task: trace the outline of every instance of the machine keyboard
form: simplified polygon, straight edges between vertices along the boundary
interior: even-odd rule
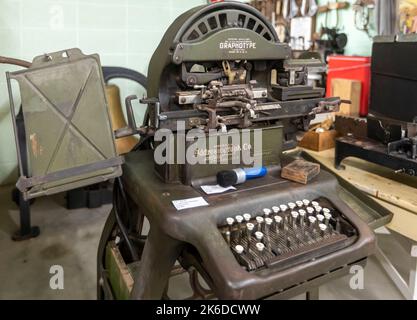
[[[238,262],[249,271],[272,267],[282,269],[328,254],[347,246],[354,242],[357,231],[326,198],[320,198],[311,201],[306,199],[266,208],[254,214],[247,213],[226,218],[225,224],[219,227],[224,238],[229,245]]]

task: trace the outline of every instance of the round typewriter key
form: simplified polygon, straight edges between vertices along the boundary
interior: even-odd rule
[[[241,233],[241,224],[243,220],[243,216],[239,215],[236,215],[235,218],[236,219],[238,226],[237,224],[238,231],[237,238],[240,239]]]
[[[298,207],[300,208],[304,205],[302,201],[296,201],[297,208]]]
[[[330,213],[330,209],[326,208],[322,208],[323,213]]]
[[[308,219],[309,219],[310,225],[314,225],[314,224],[316,221],[317,220],[316,217],[312,216],[309,216]]]
[[[255,234],[256,239],[258,240],[262,240],[263,236],[264,236],[262,232],[256,231]]]
[[[225,238],[226,242],[230,245],[231,234],[230,231],[226,231],[225,234]]]
[[[309,214],[313,214],[315,210],[314,209],[313,207],[307,207],[306,209]]]
[[[299,213],[300,224],[303,228],[304,224],[304,220],[306,215],[306,211],[302,209],[301,209],[298,211]]]
[[[329,223],[329,222],[332,216],[330,213],[326,212],[324,212],[325,223],[328,227]]]
[[[319,203],[316,201],[312,201],[311,204],[313,207],[318,206],[319,206]]]
[[[243,214],[243,217],[246,222],[250,221],[251,217],[252,216],[248,213],[244,213],[246,214]]]
[[[320,213],[322,211],[322,207],[318,206],[315,206],[314,208],[317,213]]]
[[[265,222],[267,225],[271,225],[273,221],[271,218],[265,218]]]
[[[264,250],[265,246],[263,243],[258,243],[260,242],[256,243],[256,247],[259,252],[262,252]]]
[[[296,206],[296,204],[292,202],[290,202],[289,201],[288,206],[291,210],[295,208]]]
[[[296,223],[296,222],[299,215],[297,211],[293,211],[291,212],[292,220],[292,224],[294,228]]]
[[[324,216],[320,214],[317,214],[316,217],[319,222],[322,222],[324,220]]]
[[[264,218],[260,216],[257,216],[256,218],[257,226],[257,230],[260,231],[261,231],[263,222],[264,222]]]
[[[238,254],[242,254],[244,250],[243,246],[239,245],[237,245],[236,244],[235,249]]]
[[[300,223],[301,227],[304,227],[304,221],[306,214],[305,210],[299,210],[298,212],[300,215]]]
[[[235,220],[239,223],[241,223],[243,220],[243,216],[239,215],[237,215],[236,217],[235,215]]]
[[[250,250],[251,236],[252,232],[254,228],[254,224],[250,223],[247,223],[246,226],[246,240],[247,250],[248,254]]]
[[[280,205],[280,208],[283,213],[285,211],[289,208],[285,205]]]
[[[266,217],[267,216],[268,217],[272,211],[270,211],[272,210],[268,208],[264,208],[263,211]]]
[[[282,217],[277,215],[273,217],[275,218],[274,219],[276,223],[281,223],[282,221]]]
[[[319,226],[320,232],[321,230],[321,235],[324,236],[327,229],[327,226],[324,224],[320,223]]]
[[[234,219],[230,217],[228,217],[227,219],[226,217],[226,222],[229,226],[233,225],[234,221]]]
[[[308,206],[310,203],[311,202],[307,199],[303,199],[302,201],[305,206]]]
[[[273,206],[272,209],[274,213],[278,213],[280,210],[281,209],[277,206]]]

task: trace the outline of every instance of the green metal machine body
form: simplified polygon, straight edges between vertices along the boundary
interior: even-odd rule
[[[307,81],[309,68],[324,66],[319,60],[292,60],[289,46],[279,41],[274,29],[260,13],[248,5],[235,2],[223,2],[192,9],[179,16],[167,30],[152,58],[148,70],[148,98],[140,100],[148,106],[144,126],[140,128],[132,127],[129,131],[142,133],[143,138],[138,150],[127,155],[122,182],[117,188],[115,206],[106,223],[100,243],[98,258],[98,296],[103,299],[121,298],[146,299],[168,298],[169,277],[185,272],[189,272],[193,298],[257,299],[275,295],[286,297],[310,290],[334,278],[348,273],[352,264],[364,265],[374,246],[374,237],[370,228],[345,202],[348,197],[366,215],[390,217],[390,213],[374,202],[366,200],[351,186],[342,185],[329,172],[322,172],[306,186],[282,179],[280,173],[282,165],[301,155],[283,156],[282,151],[295,145],[295,131],[307,129],[315,114],[337,110],[340,98],[325,98],[323,89],[312,87]],[[269,170],[265,177],[245,183],[226,193],[206,194],[201,186],[216,185],[216,173],[225,168],[253,166],[257,159]],[[252,148],[253,163],[210,163],[210,156],[232,160],[245,148],[240,139],[232,141],[234,135],[241,136],[246,130],[254,137],[255,132],[261,132],[263,146],[257,154]],[[185,148],[174,148],[173,163],[160,163],[157,158],[159,147],[168,141],[156,137],[161,130],[171,131],[174,143],[185,139]],[[217,143],[200,147],[205,164],[194,164],[180,161],[194,145],[197,135],[219,139]],[[115,241],[123,235],[123,222],[131,240]],[[198,279],[198,273],[210,287],[204,289]],[[220,137],[229,137],[231,142],[222,145]],[[150,225],[149,234],[144,228],[145,216]],[[198,130],[199,134],[186,138],[192,130]],[[320,226],[310,221],[322,221],[325,226]],[[326,223],[319,212],[326,213]],[[179,200],[185,207],[176,206]]]
[[[105,225],[98,249],[97,277],[99,298],[168,299],[169,280],[172,275],[189,272],[193,298],[258,299],[276,295],[283,298],[314,289],[323,283],[347,273],[352,265],[364,265],[374,248],[374,236],[367,223],[374,223],[374,219],[364,222],[346,202],[347,198],[373,217],[390,216],[388,212],[374,202],[361,197],[353,187],[346,187],[328,172],[323,171],[306,186],[280,178],[281,167],[296,158],[306,158],[303,154],[283,155],[283,150],[295,145],[296,130],[306,130],[317,113],[336,111],[341,101],[338,97],[325,98],[323,89],[315,88],[308,83],[308,69],[324,66],[319,60],[292,60],[289,45],[279,42],[275,30],[261,14],[249,5],[236,2],[224,2],[191,9],[178,17],[168,29],[150,62],[147,93],[149,97],[141,100],[147,107],[144,124],[138,128],[133,117],[132,96],[126,98],[128,126],[113,132],[109,119],[100,65],[97,55],[85,56],[77,48],[36,57],[30,69],[7,74],[13,118],[15,114],[10,79],[16,79],[20,85],[26,142],[25,151],[18,144],[19,130],[15,125],[19,158],[23,151],[29,154],[29,173],[21,176],[17,185],[27,199],[115,178],[113,208]],[[216,174],[223,169],[266,166],[267,175],[216,194],[210,194],[202,187],[217,187]],[[126,155],[125,161],[115,153],[114,138],[139,134],[141,139],[135,150]],[[150,222],[149,233],[144,228],[145,218]],[[208,288],[202,286],[198,277],[204,278]],[[191,162],[192,155],[202,162]]]

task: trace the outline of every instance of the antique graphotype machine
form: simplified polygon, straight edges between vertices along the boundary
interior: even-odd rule
[[[129,121],[133,126],[124,130],[127,134],[140,132],[142,138],[135,150],[126,155],[122,178],[116,184],[114,208],[104,228],[98,255],[98,298],[117,298],[152,299],[169,298],[168,287],[170,277],[188,270],[194,298],[257,299],[277,294],[286,297],[310,290],[331,279],[348,273],[352,264],[364,265],[367,257],[374,251],[374,236],[367,223],[360,218],[342,199],[354,198],[365,213],[376,216],[385,211],[353,189],[346,190],[346,184],[324,171],[305,185],[279,178],[282,166],[297,156],[284,156],[281,151],[295,145],[294,131],[306,129],[316,113],[336,110],[340,102],[339,98],[323,98],[324,92],[309,85],[307,81],[309,68],[323,65],[317,60],[292,60],[289,45],[279,42],[272,26],[254,8],[240,3],[227,2],[194,8],[177,18],[166,32],[151,60],[149,68],[147,98],[140,101],[148,106],[143,127],[137,129],[133,121]],[[191,129],[199,129],[207,135],[210,129],[217,129],[216,137],[227,136],[233,127],[239,134],[247,130],[252,144],[256,130],[262,134],[262,151],[252,156],[262,158],[262,165],[269,171],[266,176],[239,185],[225,193],[207,194],[201,186],[216,185],[216,174],[221,170],[242,167],[246,164],[193,164],[179,162],[178,152],[173,163],[158,163],[153,156],[161,142],[153,140],[152,133],[162,129],[172,129],[175,142]],[[219,143],[202,149],[205,158],[215,155],[232,159],[245,148],[239,141],[225,146]],[[180,153],[186,153],[193,143],[189,141]],[[150,226],[148,234],[144,229],[145,216]],[[135,97],[127,97],[128,111]],[[208,287],[203,288],[198,275],[203,278]],[[184,131],[176,131],[181,120]]]
[[[340,98],[323,98],[324,91],[308,84],[308,70],[324,67],[318,60],[292,60],[289,45],[279,42],[273,27],[251,6],[232,1],[194,8],[179,16],[166,32],[150,62],[146,97],[140,100],[145,111],[144,124],[137,126],[133,113],[134,95],[126,98],[128,126],[113,131],[109,116],[102,69],[98,55],[85,55],[78,49],[69,49],[36,57],[28,69],[7,74],[21,176],[16,184],[25,200],[68,190],[107,180],[114,181],[113,207],[104,227],[98,250],[97,273],[98,299],[168,299],[169,283],[175,275],[189,275],[192,298],[259,299],[274,296],[284,298],[313,291],[325,282],[348,273],[352,265],[364,265],[374,248],[374,236],[371,229],[390,220],[389,212],[346,182],[324,170],[304,184],[281,178],[282,169],[299,161],[312,160],[303,152],[282,153],[296,144],[295,132],[307,129],[315,114],[337,110]],[[232,189],[224,190],[217,187],[218,172],[246,172],[245,167],[262,167],[263,176],[235,185]],[[117,155],[114,139],[138,134],[141,138],[134,149],[123,157]],[[16,124],[12,80],[20,84],[22,127]],[[186,155],[200,156],[204,161],[193,164]],[[174,152],[160,148],[170,145],[172,137]],[[165,139],[157,139],[161,133],[171,133]],[[249,163],[241,156],[249,152]],[[159,161],[172,155],[171,161]]]
[[[340,123],[341,131],[347,135],[336,140],[336,149],[335,166],[340,167],[341,161],[347,157],[356,157],[382,165],[392,169],[399,173],[404,173],[417,177],[417,108],[415,103],[417,91],[417,71],[414,65],[414,57],[417,50],[417,37],[413,35],[401,35],[386,37],[375,37],[372,54],[372,67],[370,111],[366,120],[343,118],[336,120]]]

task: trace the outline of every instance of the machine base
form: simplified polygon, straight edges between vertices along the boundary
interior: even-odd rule
[[[37,226],[32,226],[29,231],[30,232],[25,232],[22,230],[21,229],[15,232],[11,237],[13,241],[20,241],[27,240],[31,238],[34,238],[40,235],[40,228]]]
[[[323,172],[306,186],[281,179],[277,173],[237,187],[237,190],[225,194],[210,196],[202,194],[198,186],[175,185],[166,184],[159,180],[150,169],[152,162],[152,153],[144,151],[130,153],[125,164],[123,182],[129,200],[134,226],[141,226],[132,230],[140,257],[140,262],[137,276],[132,275],[131,291],[125,298],[136,299],[165,299],[169,280],[178,262],[184,270],[196,270],[206,282],[216,297],[222,299],[262,299],[278,294],[288,297],[315,289],[332,278],[341,275],[341,268],[347,273],[350,265],[365,263],[366,259],[373,251],[374,242],[372,232],[366,224],[373,225],[375,221],[385,215],[384,221],[390,220],[391,214],[369,198],[363,199],[361,193],[351,186],[347,187],[327,172]],[[284,270],[276,270],[269,268],[249,273],[239,265],[216,226],[232,213],[247,212],[255,212],[276,203],[305,198],[313,199],[317,196],[328,196],[334,203],[359,230],[359,239],[351,246]],[[114,231],[117,227],[115,216],[112,211],[105,226],[99,246],[98,261],[98,289],[99,299],[123,298],[115,294],[116,284],[112,279],[109,262],[106,258],[106,249],[109,243],[115,240]],[[177,212],[170,200],[190,198],[203,195],[211,205]],[[353,213],[343,201],[359,203],[362,210]],[[151,227],[148,234],[143,233],[142,222],[145,216],[149,220]],[[133,262],[122,248],[123,263],[129,266]],[[197,282],[189,280],[193,287],[199,287]],[[295,286],[299,289],[290,293]],[[323,279],[318,284],[315,279]]]
[[[335,166],[338,170],[342,168],[341,163],[346,157],[355,157],[387,167],[392,169],[399,173],[405,173],[413,176],[417,176],[417,160],[409,158],[406,154],[392,153],[388,153],[388,147],[382,143],[366,138],[362,138],[343,137],[336,139],[335,152]]]

